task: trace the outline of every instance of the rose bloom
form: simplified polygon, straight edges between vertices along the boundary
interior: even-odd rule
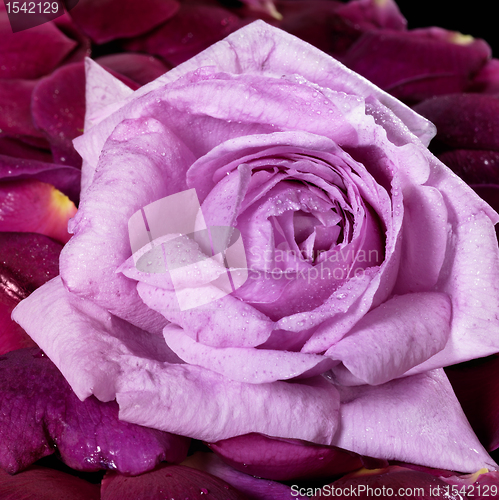
[[[81,204],[70,226],[73,236],[61,252],[60,276],[39,288],[17,306],[13,316],[58,367],[81,400],[93,394],[102,401],[118,400],[122,420],[213,443],[250,433],[340,447],[364,455],[466,472],[497,467],[476,439],[441,367],[499,352],[497,305],[498,301],[499,255],[493,226],[499,216],[463,182],[425,148],[435,131],[430,122],[319,50],[258,20],[134,92],[88,59],[85,133],[74,142],[83,159]],[[246,267],[229,269],[233,277],[248,275],[244,283],[231,293],[188,310],[180,305],[171,273],[144,271],[128,224],[155,202],[195,192],[207,227],[236,227],[244,244]],[[174,236],[180,260],[200,251],[194,239],[171,233],[158,240],[162,245]],[[203,285],[212,294],[220,291],[212,281],[223,266],[212,266]],[[187,207],[180,206],[157,216],[169,223],[181,217]],[[184,276],[187,293],[200,291]]]

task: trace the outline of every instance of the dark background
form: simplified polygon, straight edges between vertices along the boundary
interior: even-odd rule
[[[464,2],[457,0],[452,1],[426,0],[396,0],[400,10],[407,20],[409,29],[421,27],[437,26],[471,35],[477,38],[484,38],[492,48],[494,57],[499,57],[499,17],[495,0],[475,0]]]

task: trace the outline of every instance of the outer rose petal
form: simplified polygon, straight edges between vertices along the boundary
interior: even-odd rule
[[[332,444],[368,456],[384,456],[384,458],[420,464],[436,468],[445,468],[465,472],[473,472],[481,468],[497,469],[497,466],[483,448],[470,427],[448,380],[442,370],[434,370],[424,374],[398,379],[376,387],[368,386],[341,388],[341,427]],[[458,441],[454,436],[460,436]]]
[[[352,374],[370,385],[378,385],[399,377],[409,369],[416,366],[444,348],[450,334],[451,304],[449,297],[444,294],[426,292],[396,296],[369,312],[357,322],[348,335],[330,348],[325,354],[335,360],[341,360],[343,364]]]
[[[71,10],[70,16],[75,22],[94,42],[101,44],[119,38],[131,37],[148,31],[173,16],[179,8],[177,0],[148,0],[138,3],[134,0],[123,1],[109,0],[85,0]]]
[[[319,50],[288,34],[273,28],[261,21],[256,21],[209,48],[156,80],[141,88],[133,95],[112,106],[98,117],[101,125],[75,141],[76,147],[86,162],[89,171],[87,175],[90,180],[95,170],[101,150],[107,138],[119,122],[132,115],[140,114],[137,104],[144,104],[137,98],[176,80],[189,72],[205,66],[213,66],[218,70],[237,74],[244,73],[266,74],[266,68],[272,68],[273,74],[299,74],[311,82],[340,91],[365,97],[374,96],[404,121],[409,129],[427,144],[434,134],[434,128],[432,124],[383,91],[371,84]],[[95,63],[89,61],[87,73],[88,88],[92,90],[94,74],[99,80],[99,87],[116,85],[114,78],[108,75],[104,84],[102,72],[89,70]],[[87,102],[91,109],[98,106],[101,110],[101,94],[88,91]],[[119,111],[110,116],[113,111]]]
[[[67,197],[50,185],[34,180],[22,180],[20,181],[6,182],[0,185],[0,231],[9,231],[37,232],[51,237],[63,243],[67,242],[71,236],[67,230],[68,221],[76,212],[76,207]]]
[[[108,401],[116,397],[120,408],[120,419],[130,422],[212,442],[238,435],[253,432],[329,445],[335,434],[339,402],[336,388],[320,378],[309,379],[306,383],[277,382],[257,385],[234,382],[202,368],[180,364],[162,340],[154,335],[140,330],[102,310],[88,301],[76,298],[66,291],[58,277],[37,290],[14,310],[13,316],[33,337],[58,366],[78,396],[83,399],[93,393],[102,400]]]

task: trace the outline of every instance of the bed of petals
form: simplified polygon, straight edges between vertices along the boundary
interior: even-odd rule
[[[335,447],[288,439],[274,439],[255,433],[208,443],[118,420],[117,402],[103,402],[92,396],[80,402],[57,367],[10,316],[17,303],[59,274],[59,254],[70,238],[66,224],[76,214],[82,185],[81,158],[71,142],[83,132],[85,115],[85,57],[91,57],[120,81],[124,95],[152,81],[250,22],[260,18],[320,48],[432,121],[438,129],[429,149],[497,210],[499,206],[499,65],[486,42],[438,28],[410,30],[393,1],[355,0],[345,3],[329,0],[247,0],[243,2],[208,0],[170,0],[116,1],[81,0],[69,12],[51,22],[12,35],[4,4],[0,4],[0,404],[0,498],[75,499],[151,498],[282,499],[327,497],[327,488],[407,488],[406,498],[430,498],[437,491],[449,498],[493,498],[499,486],[499,472],[482,470],[470,475],[370,457]],[[445,368],[447,375],[467,417],[484,448],[496,459],[494,451],[499,447],[499,409],[495,401],[499,376],[499,356],[492,356]],[[126,356],[146,347],[162,362],[161,344],[139,338],[142,331],[136,327],[137,345],[126,345]],[[417,497],[408,488],[422,487],[425,494]],[[179,338],[178,344],[185,347],[187,339]]]

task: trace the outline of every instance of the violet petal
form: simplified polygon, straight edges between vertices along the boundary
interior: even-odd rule
[[[67,465],[78,470],[93,471],[104,469],[115,469],[127,474],[139,474],[151,469],[164,460],[179,462],[187,455],[188,439],[118,421],[118,405],[114,402],[103,403],[92,397],[82,402],[75,395],[62,375],[45,354],[37,348],[19,350],[6,354],[0,360],[0,368],[2,375],[0,425],[0,466],[9,472],[15,473],[25,468],[38,459],[51,454],[56,450]]]
[[[481,468],[498,469],[496,465],[479,442],[469,424],[442,369],[438,369],[419,375],[398,379],[379,386],[346,387],[341,389],[341,427],[332,444],[339,447],[367,456],[382,456],[388,459],[420,464],[435,468],[450,469],[463,472],[473,472]],[[398,436],[406,436],[402,441]],[[456,434],[460,436],[459,440],[455,439]]]
[[[248,434],[209,444],[207,445],[229,465],[242,472],[255,476],[272,480],[283,481],[337,476],[358,469],[362,467],[362,459],[357,455],[338,448],[314,445],[297,441],[285,440],[280,440],[258,434]]]
[[[438,158],[464,180],[468,184],[499,184],[499,151],[475,149],[456,149],[438,154]]]

